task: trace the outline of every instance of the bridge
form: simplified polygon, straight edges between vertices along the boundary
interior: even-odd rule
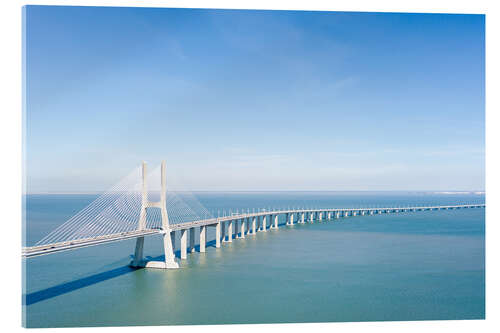
[[[199,219],[181,223],[170,223],[168,207],[181,207],[184,213],[193,211],[182,199],[175,198],[174,202],[167,200],[165,161],[161,165],[161,185],[159,201],[150,201],[148,196],[146,163],[142,163],[142,178],[140,194],[140,205],[133,200],[138,194],[114,190],[112,194],[108,194],[102,197],[33,246],[22,248],[22,257],[29,258],[130,239],[136,239],[134,258],[130,265],[134,267],[169,269],[179,267],[174,254],[176,232],[180,232],[180,260],[187,259],[188,252],[195,252],[196,231],[199,237],[199,252],[206,252],[207,227],[215,227],[215,247],[220,248],[222,243],[229,243],[236,239],[243,239],[256,233],[280,229],[279,216],[283,216],[286,222],[281,227],[291,226],[297,223],[301,224],[325,221],[330,222],[346,217],[423,211],[484,208],[485,204],[439,205],[428,206],[389,207],[302,209],[285,209],[269,210],[261,209],[256,211]],[[165,261],[146,261],[143,256],[143,251],[145,236],[162,235]],[[155,221],[148,220],[148,212],[159,219]],[[105,213],[95,212],[101,208]]]

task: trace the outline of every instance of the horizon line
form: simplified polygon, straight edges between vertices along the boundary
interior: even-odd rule
[[[183,190],[175,191],[175,190],[171,192],[202,192],[235,193],[254,192],[252,193],[271,192],[335,192],[339,193],[360,192],[399,192],[422,193],[447,194],[485,194],[485,190]],[[107,190],[99,190],[87,191],[45,191],[23,192],[23,195],[63,194],[71,195],[72,194],[99,194],[109,191]],[[160,190],[151,190],[148,192],[157,192]],[[121,192],[127,192],[126,190]]]

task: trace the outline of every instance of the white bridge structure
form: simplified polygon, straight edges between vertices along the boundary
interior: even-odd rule
[[[222,244],[270,230],[279,230],[279,216],[284,216],[286,223],[282,227],[322,221],[333,221],[337,219],[360,215],[372,215],[422,211],[479,208],[484,208],[486,204],[469,204],[453,205],[370,208],[293,209],[264,210],[213,217],[208,214],[200,218],[190,206],[195,205],[204,210],[197,200],[192,200],[188,205],[182,195],[167,192],[165,161],[160,166],[161,187],[158,201],[149,201],[146,163],[142,163],[142,179],[138,186],[131,190],[124,189],[124,184],[119,184],[56,229],[33,246],[23,247],[21,257],[28,258],[130,239],[136,239],[134,258],[130,264],[133,267],[172,269],[180,267],[174,253],[176,232],[180,232],[180,260],[187,259],[188,252],[195,252],[196,233],[198,233],[199,245],[199,252],[206,252],[207,228],[211,227],[215,228],[215,247],[220,248]],[[145,237],[160,234],[163,238],[164,261],[145,261],[143,254]],[[174,219],[176,223],[169,223],[169,206],[174,211],[180,211],[185,219],[180,219],[178,214]]]

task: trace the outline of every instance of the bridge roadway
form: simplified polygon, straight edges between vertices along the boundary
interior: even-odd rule
[[[181,258],[185,258],[186,248],[187,230],[191,230],[191,250],[194,251],[194,228],[200,227],[200,252],[205,252],[206,235],[206,227],[217,227],[216,246],[220,247],[221,236],[223,241],[231,242],[233,237],[232,223],[236,223],[234,238],[244,238],[244,220],[248,220],[247,235],[257,232],[256,223],[260,224],[257,231],[266,231],[267,227],[266,217],[270,216],[271,223],[270,228],[278,229],[278,215],[286,215],[286,225],[293,225],[295,215],[302,218],[298,223],[312,222],[323,219],[323,214],[328,215],[327,219],[336,218],[368,214],[369,215],[386,213],[419,211],[473,208],[484,208],[486,204],[469,204],[467,205],[429,206],[403,207],[377,208],[352,208],[342,209],[338,208],[330,209],[304,209],[268,211],[264,210],[257,212],[200,220],[169,225],[173,235],[177,231],[181,231]],[[80,239],[69,241],[22,248],[22,257],[28,258],[97,245],[165,233],[160,229],[143,229],[106,235],[97,237]],[[242,223],[240,231],[242,236],[238,237],[238,223],[241,219]],[[227,241],[226,239],[225,223],[229,223],[227,233]],[[250,221],[252,217],[252,229],[250,231]],[[271,217],[275,217],[274,225]]]

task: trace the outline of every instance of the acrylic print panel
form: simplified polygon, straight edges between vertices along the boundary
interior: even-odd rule
[[[41,6],[27,6],[23,9],[25,108],[25,164],[23,256],[23,326],[48,327],[386,321],[477,319],[485,318],[484,207],[484,15],[145,8]]]

